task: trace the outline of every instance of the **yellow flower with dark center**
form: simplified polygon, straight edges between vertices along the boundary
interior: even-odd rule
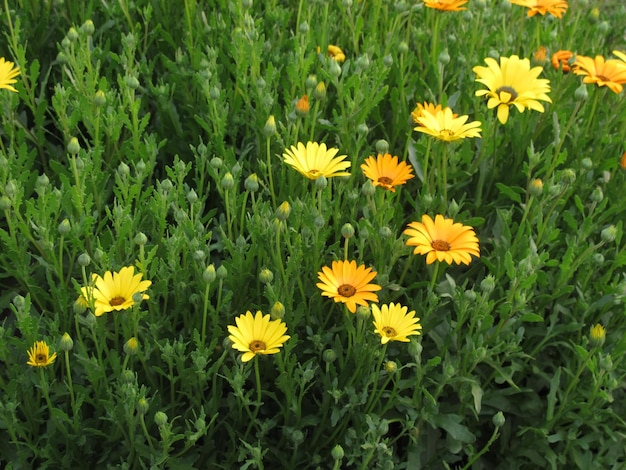
[[[125,310],[135,305],[134,294],[140,294],[143,300],[149,299],[148,295],[142,293],[153,283],[148,280],[142,280],[143,273],[134,274],[134,266],[129,267],[124,267],[118,272],[107,271],[102,277],[96,274],[92,274],[92,286],[81,287],[81,295],[89,304],[94,311],[95,316],[100,316],[107,312]]]
[[[571,69],[569,61],[574,55],[572,51],[566,50],[559,50],[552,55],[551,60],[552,67],[556,70],[560,70],[564,73],[568,73]]]
[[[336,61],[342,63],[345,61],[346,57],[344,53],[340,47],[333,45],[328,45],[327,51],[327,55]]]
[[[527,108],[544,113],[544,107],[538,100],[552,102],[547,94],[550,92],[549,80],[538,78],[543,69],[539,66],[531,68],[529,59],[520,59],[517,55],[509,57],[501,57],[499,63],[492,58],[486,58],[487,67],[476,65],[473,69],[477,76],[476,80],[489,88],[476,91],[476,96],[487,96],[488,100],[487,105],[489,109],[497,108],[497,118],[503,125],[507,122],[509,115],[509,109],[512,105],[521,113]]]
[[[565,0],[510,0],[510,3],[526,7],[528,8],[527,16],[532,17],[538,14],[544,15],[548,13],[559,19],[561,18],[568,8],[568,2]]]
[[[374,293],[382,288],[378,284],[370,284],[376,275],[371,268],[367,268],[363,265],[357,266],[356,261],[333,261],[331,267],[323,267],[321,272],[318,272],[318,277],[321,282],[316,284],[322,291],[322,296],[333,298],[335,302],[344,302],[351,313],[356,313],[356,305],[368,306],[368,301],[373,302],[378,302],[378,296]]]
[[[346,155],[335,157],[339,150],[335,148],[328,149],[324,143],[320,144],[313,142],[307,142],[306,146],[299,142],[296,147],[292,145],[290,149],[286,149],[283,155],[284,161],[306,177],[310,179],[315,180],[323,175],[327,178],[337,176],[349,176],[350,173],[342,170],[349,168],[351,164],[349,161],[345,161]]]
[[[605,60],[603,56],[598,55],[593,59],[589,57],[578,55],[573,65],[573,73],[579,75],[584,76],[583,83],[594,83],[599,87],[606,86],[616,94],[621,92],[626,81],[626,63],[620,60],[613,59]]]
[[[435,115],[425,110],[416,120],[419,126],[414,128],[414,130],[430,135],[440,140],[449,142],[470,137],[480,137],[481,130],[480,128],[481,124],[478,120],[465,124],[470,116],[464,115],[465,116],[454,117],[451,109],[447,107],[442,110],[438,110]]]
[[[446,11],[459,11],[466,10],[466,8],[462,6],[466,4],[469,0],[424,0],[424,6],[434,9]]]
[[[378,154],[376,158],[369,156],[361,166],[365,176],[371,180],[374,186],[379,186],[390,191],[395,192],[395,187],[404,184],[410,179],[414,177],[412,167],[405,162],[399,162],[398,157],[387,154]]]
[[[15,67],[13,62],[7,61],[2,57],[0,57],[0,89],[6,89],[13,92],[17,92],[17,90],[11,85],[17,82],[16,78],[20,73],[19,67]]]
[[[374,319],[375,332],[381,336],[381,343],[385,344],[391,341],[409,342],[408,336],[415,335],[419,335],[422,328],[419,322],[419,318],[415,317],[415,311],[408,312],[408,308],[399,304],[391,303],[380,308],[375,304],[371,304],[372,312]]]
[[[257,354],[265,355],[276,354],[279,350],[290,337],[286,335],[287,329],[286,325],[281,319],[271,320],[269,314],[265,315],[259,310],[254,317],[251,311],[245,313],[235,318],[236,326],[228,325],[229,339],[232,343],[232,348],[236,350],[244,353],[241,358],[242,362],[247,362],[254,358]]]
[[[49,347],[45,341],[37,341],[28,351],[28,355],[29,359],[27,364],[34,367],[45,367],[52,364],[58,355],[54,352],[51,356],[49,353]]]
[[[405,244],[409,246],[415,246],[414,254],[427,255],[426,263],[431,264],[437,261],[444,261],[449,264],[455,263],[470,265],[472,255],[480,257],[478,239],[473,228],[469,226],[465,226],[460,223],[454,223],[453,219],[445,218],[441,215],[436,215],[434,222],[429,215],[422,215],[422,222],[409,222],[408,227],[403,233],[410,237]]]

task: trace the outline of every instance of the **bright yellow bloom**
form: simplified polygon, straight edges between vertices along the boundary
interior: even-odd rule
[[[442,110],[438,110],[435,115],[425,110],[416,120],[419,126],[414,128],[414,130],[430,135],[442,141],[449,142],[470,137],[480,137],[481,125],[480,121],[473,121],[467,124],[466,123],[469,117],[468,115],[454,117],[451,109],[447,107]]]
[[[489,109],[496,108],[499,121],[504,125],[508,119],[510,106],[515,106],[520,113],[527,108],[544,113],[544,107],[538,100],[552,102],[547,94],[550,92],[549,80],[537,78],[543,70],[540,66],[531,68],[529,59],[521,59],[515,55],[509,58],[501,57],[499,63],[492,58],[486,58],[487,67],[476,65],[473,69],[477,76],[476,81],[485,85],[489,89],[477,90],[476,96],[488,96],[488,101],[487,105]]]
[[[415,311],[411,311],[407,313],[408,308],[399,304],[390,303],[389,305],[383,305],[380,309],[377,304],[372,304],[372,312],[374,319],[375,332],[381,336],[381,343],[385,344],[391,341],[409,342],[408,336],[413,335],[419,335],[422,328],[419,322],[419,318],[415,317]]]
[[[247,362],[254,358],[257,354],[268,355],[278,353],[280,349],[290,336],[286,335],[287,329],[286,324],[280,319],[274,320],[270,320],[270,315],[264,315],[260,310],[253,316],[252,312],[248,311],[246,313],[239,316],[235,319],[236,326],[228,325],[229,338],[232,343],[232,348],[244,353],[241,358],[242,362]]]
[[[409,246],[415,246],[414,254],[427,255],[426,263],[431,264],[435,261],[444,261],[449,264],[456,263],[469,265],[472,255],[480,258],[479,242],[472,227],[462,225],[440,215],[436,215],[434,222],[429,215],[422,215],[422,222],[409,222],[408,227],[403,233],[410,237],[405,244]]]
[[[344,302],[351,313],[356,313],[356,305],[368,306],[368,301],[373,302],[378,302],[378,297],[374,292],[382,288],[378,285],[369,283],[376,275],[371,268],[367,268],[363,265],[357,266],[356,261],[332,261],[332,268],[323,267],[321,272],[318,272],[318,277],[321,282],[316,284],[322,291],[322,295],[333,298],[335,302]]]
[[[459,11],[466,10],[466,7],[461,7],[469,1],[467,0],[424,0],[424,6],[435,9],[446,11]]]
[[[92,274],[92,285],[81,288],[82,297],[88,301],[96,316],[100,316],[107,312],[125,310],[135,305],[134,294],[140,294],[143,300],[149,299],[148,294],[141,294],[153,283],[148,280],[142,280],[143,273],[134,274],[134,266],[129,267],[123,267],[119,272],[106,271],[103,277],[96,274]]]
[[[17,90],[11,85],[17,82],[16,78],[20,73],[19,67],[14,67],[14,63],[9,61],[5,61],[4,57],[0,57],[0,89],[6,89],[13,92],[17,92]]]
[[[599,323],[590,328],[590,335],[589,337],[591,345],[595,347],[599,347],[603,345],[605,341],[606,335],[606,329]]]
[[[415,123],[418,123],[417,119],[423,116],[425,112],[427,112],[435,116],[437,112],[442,110],[443,108],[441,104],[436,105],[428,102],[422,103],[417,103],[416,108],[412,111],[411,115]],[[457,114],[453,114],[453,117],[457,117]]]
[[[615,50],[611,52],[616,56],[626,65],[626,53],[616,50]]]
[[[346,57],[344,53],[340,47],[333,45],[328,45],[327,51],[327,55],[336,61],[342,63],[345,61]]]
[[[594,83],[599,87],[606,86],[611,89],[614,93],[619,93],[624,89],[622,85],[626,83],[626,63],[620,60],[613,59],[605,60],[603,56],[597,55],[594,59],[584,56],[577,56],[573,66],[573,73],[584,76],[583,83]]]
[[[376,158],[372,156],[368,157],[365,162],[361,167],[366,177],[372,181],[374,186],[379,186],[390,191],[395,192],[395,187],[403,184],[410,179],[414,177],[412,167],[405,162],[398,162],[398,157],[387,154],[378,154]]]
[[[548,13],[560,19],[568,8],[568,4],[566,0],[510,0],[510,3],[526,7],[529,9],[527,15],[529,18],[538,14],[544,15]]]
[[[37,341],[28,351],[29,360],[26,364],[36,367],[45,367],[52,364],[57,356],[56,352],[49,356],[49,347],[45,341]]]
[[[296,147],[291,145],[291,149],[286,149],[283,155],[284,161],[306,177],[310,179],[315,180],[323,175],[327,178],[337,176],[349,176],[350,173],[342,170],[349,168],[351,164],[349,161],[345,161],[346,155],[335,157],[339,150],[335,148],[328,149],[324,143],[309,142],[305,145],[299,142]]]
[[[552,67],[556,70],[562,70],[563,73],[568,73],[571,69],[569,61],[574,55],[572,51],[566,50],[559,50],[552,55],[551,60]]]

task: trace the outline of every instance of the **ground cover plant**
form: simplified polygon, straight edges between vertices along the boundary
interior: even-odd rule
[[[626,252],[624,239],[626,164],[626,8],[621,1],[564,0],[342,0],[326,1],[180,0],[95,1],[2,0],[0,61],[0,461],[5,468],[288,468],[527,469],[546,468],[617,469],[625,467],[626,409]]]

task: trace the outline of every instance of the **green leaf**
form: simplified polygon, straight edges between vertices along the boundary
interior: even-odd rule
[[[520,194],[524,193],[523,189],[519,187],[510,187],[505,185],[501,183],[496,183],[496,187],[499,189],[501,193],[509,197],[510,199],[519,204],[522,202]]]
[[[461,423],[462,418],[455,414],[447,414],[443,415],[437,415],[433,416],[431,423],[437,427],[444,429],[452,438],[465,443],[470,443],[474,442],[476,438],[474,434],[470,432],[468,428],[460,423]]]
[[[544,318],[540,315],[533,313],[526,313],[519,318],[523,322],[543,322]]]

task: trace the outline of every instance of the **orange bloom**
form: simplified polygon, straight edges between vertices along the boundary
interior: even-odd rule
[[[551,59],[551,63],[554,69],[558,70],[562,70],[563,73],[568,73],[571,69],[569,64],[569,60],[575,55],[571,51],[567,50],[559,50],[552,55]]]
[[[529,9],[527,15],[529,18],[538,14],[544,15],[548,13],[560,19],[568,8],[568,4],[566,0],[510,0],[510,3],[526,7]]]
[[[333,261],[331,268],[325,266],[318,274],[320,282],[315,285],[322,290],[322,296],[332,297],[335,302],[344,302],[351,313],[355,313],[357,304],[363,306],[368,306],[368,301],[373,302],[378,302],[378,297],[374,292],[382,289],[378,284],[370,284],[376,275],[376,272],[372,272],[372,268],[367,268],[363,265],[357,266],[356,261]]]
[[[403,184],[414,176],[412,172],[412,167],[405,162],[398,162],[398,157],[387,153],[383,155],[379,153],[376,159],[372,156],[368,157],[361,166],[365,176],[371,180],[374,186],[378,186],[395,193],[395,187]]]
[[[462,6],[468,2],[468,0],[424,0],[424,6],[434,9],[446,11],[458,11],[467,10]]]
[[[538,63],[542,64],[546,62],[547,56],[547,48],[544,46],[540,46],[535,52],[533,55],[533,58],[536,63]]]
[[[298,116],[302,117],[307,115],[309,111],[309,100],[308,95],[305,94],[298,100],[295,106],[296,112]]]
[[[626,150],[622,155],[620,159],[620,163],[619,163],[621,168],[625,170],[626,170]]]
[[[605,60],[603,56],[598,55],[594,59],[584,56],[577,56],[573,66],[573,73],[584,76],[583,83],[595,83],[599,87],[606,86],[612,90],[616,94],[621,92],[626,81],[626,65],[622,61],[613,59]]]

